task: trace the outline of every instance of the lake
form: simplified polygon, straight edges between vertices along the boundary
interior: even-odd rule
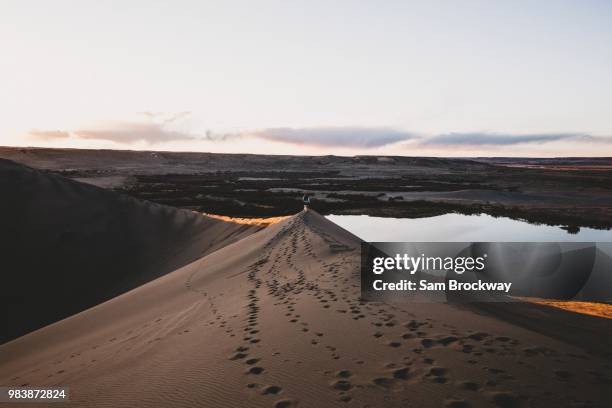
[[[589,228],[582,228],[576,233],[570,233],[559,226],[538,225],[503,217],[496,218],[489,215],[444,214],[439,216],[412,219],[406,218],[395,218],[373,217],[365,215],[329,215],[325,217],[366,241],[375,242],[515,242],[612,242],[612,230],[600,230]]]

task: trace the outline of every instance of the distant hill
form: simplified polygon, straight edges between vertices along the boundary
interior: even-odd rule
[[[337,170],[350,169],[349,173],[358,173],[356,165],[373,166],[379,170],[386,168],[391,171],[398,165],[408,167],[414,171],[415,167],[443,169],[447,170],[455,167],[463,169],[467,166],[482,169],[490,167],[486,164],[464,159],[424,157],[386,156],[302,156],[280,155],[231,154],[218,153],[111,150],[9,147],[0,147],[0,157],[41,169],[68,171],[131,174],[135,175],[158,174],[194,174],[212,172],[252,170],[265,171],[281,169],[285,171],[326,171],[332,168]]]

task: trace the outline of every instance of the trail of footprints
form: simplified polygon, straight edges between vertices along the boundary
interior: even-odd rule
[[[247,305],[246,318],[244,322],[242,344],[235,349],[235,353],[229,359],[242,362],[246,366],[245,375],[252,377],[258,377],[265,372],[265,368],[262,363],[262,358],[255,355],[255,353],[251,354],[255,346],[262,340],[256,335],[259,333],[258,324],[258,317],[260,309],[259,303],[260,299],[257,294],[263,283],[266,283],[269,290],[277,290],[279,281],[274,279],[263,281],[258,275],[268,263],[271,255],[278,242],[282,240],[293,224],[289,224],[283,228],[280,232],[265,244],[263,253],[258,260],[249,266],[247,277],[252,286],[247,295]],[[255,381],[249,381],[246,386],[249,389],[257,391],[260,394],[266,396],[277,396],[283,392],[282,386],[274,384],[262,384]],[[274,408],[288,408],[295,405],[295,401],[288,399],[281,399],[274,403]],[[273,260],[271,268],[275,267],[278,260]]]
[[[304,227],[299,216],[294,221],[290,223],[264,246],[264,252],[259,259],[249,267],[247,277],[253,287],[247,294],[247,315],[244,330],[243,344],[237,347],[230,359],[243,362],[247,366],[245,374],[249,376],[258,376],[266,371],[260,358],[249,355],[253,345],[259,343],[260,339],[256,337],[258,330],[259,297],[256,292],[265,284],[269,295],[276,299],[274,306],[280,306],[286,309],[285,315],[290,323],[295,324],[296,330],[302,333],[310,333],[309,322],[300,321],[301,316],[296,311],[296,296],[304,292],[311,294],[325,307],[330,308],[325,303],[338,301],[337,297],[333,291],[328,289],[321,289],[317,283],[306,279],[305,271],[298,266],[293,259],[298,250],[298,239],[304,239]],[[283,389],[278,385],[265,385],[254,382],[247,382],[247,388],[256,390],[262,395],[277,395],[282,393]],[[280,399],[273,404],[276,408],[290,407],[298,403],[290,399]],[[313,331],[311,345],[319,345],[323,332]],[[335,359],[339,358],[335,347],[326,344],[325,348],[330,352],[331,357]],[[282,275],[281,263],[287,264],[292,276]],[[309,242],[304,242],[308,256],[316,257]],[[288,245],[278,245],[287,234],[291,234]],[[280,256],[271,257],[274,250],[278,251]],[[331,270],[336,271],[337,265],[330,265]],[[350,397],[344,395],[343,400],[349,401]],[[265,279],[260,278],[260,274],[266,274]],[[341,385],[336,384],[335,388],[342,389]]]

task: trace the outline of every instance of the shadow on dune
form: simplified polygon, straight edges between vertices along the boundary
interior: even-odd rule
[[[577,313],[547,306],[528,302],[476,302],[461,305],[461,307],[508,322],[512,324],[578,347],[591,354],[605,357],[611,360],[612,354],[609,345],[604,339],[612,338],[612,326],[609,319]]]
[[[5,160],[0,160],[0,240],[2,247],[2,283],[0,291],[1,308],[5,311],[0,339],[2,343],[93,306],[176,269],[217,249],[259,230],[260,226],[236,224],[210,218],[185,210],[181,210],[128,197]]]

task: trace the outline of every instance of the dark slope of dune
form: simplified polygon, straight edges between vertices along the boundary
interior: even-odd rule
[[[2,283],[0,287],[1,308],[4,312],[0,343],[83,310],[180,267],[231,242],[257,231],[261,227],[229,223],[190,212],[135,199],[11,162],[0,158],[0,241],[2,249]]]
[[[588,342],[571,342],[554,332],[558,322],[550,325],[548,319],[566,319],[565,314],[542,314],[540,305],[522,305],[515,316],[500,316],[500,312],[482,313],[457,305],[441,303],[388,303],[360,301],[359,240],[315,212],[307,211],[246,237],[162,277],[76,315],[0,346],[0,384],[19,386],[70,386],[72,398],[69,407],[269,407],[280,408],[299,407],[540,408],[575,407],[606,408],[612,396],[612,360],[590,348]],[[600,320],[583,334],[606,341],[609,337],[610,320]],[[527,316],[540,326],[535,331],[520,323]]]

